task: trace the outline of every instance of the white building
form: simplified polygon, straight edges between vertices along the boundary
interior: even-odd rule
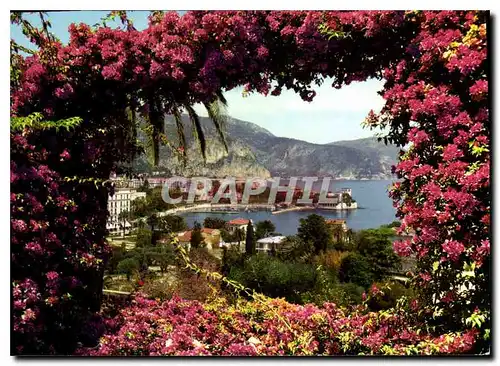
[[[333,202],[325,203],[326,202],[318,203],[317,207],[323,209],[340,210],[357,209],[357,202],[352,202],[348,204],[344,202],[343,195],[345,194],[349,195],[352,200],[352,189],[348,188],[343,188],[338,192],[327,192],[326,197]]]
[[[120,213],[124,211],[130,211],[131,207],[131,202],[136,199],[141,197],[143,198],[147,197],[145,192],[137,192],[136,189],[130,188],[115,188],[115,192],[113,196],[108,196],[108,207],[109,215],[107,224],[107,228],[111,234],[121,233],[122,229],[123,222],[119,218]],[[125,231],[127,231],[131,226],[130,222],[125,221]]]
[[[286,237],[284,236],[274,236],[270,237],[264,238],[257,240],[256,246],[256,250],[258,253],[263,252],[269,252],[273,250],[279,250],[281,245],[281,244]]]

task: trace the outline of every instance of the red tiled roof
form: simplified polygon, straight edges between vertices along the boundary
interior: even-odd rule
[[[181,242],[190,242],[192,235],[192,230],[184,232],[181,236],[180,234],[177,239]],[[202,228],[201,230],[202,234],[205,234],[212,235],[214,231],[218,230],[216,229],[206,228]]]
[[[249,219],[239,218],[235,219],[234,219],[228,222],[229,225],[247,225],[249,223]]]
[[[203,233],[212,234],[215,230],[219,230],[218,229],[206,228],[202,228],[201,232],[202,231]]]
[[[178,236],[179,243],[180,242],[190,242],[191,240],[192,231],[188,231],[186,232],[185,232],[181,235]]]

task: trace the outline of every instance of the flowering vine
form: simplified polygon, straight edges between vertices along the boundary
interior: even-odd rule
[[[213,102],[222,92],[243,85],[246,91],[278,96],[284,88],[295,90],[306,102],[315,98],[314,86],[331,77],[335,88],[374,77],[386,80],[381,94],[386,102],[381,111],[369,115],[366,122],[371,127],[389,127],[385,141],[409,146],[394,171],[401,179],[390,192],[403,223],[401,230],[414,229],[414,239],[394,244],[397,252],[418,257],[419,269],[413,278],[421,292],[421,303],[431,308],[437,321],[451,332],[462,331],[468,345],[472,330],[480,328],[479,339],[488,339],[490,304],[490,127],[488,103],[487,11],[214,11],[191,11],[180,17],[176,12],[153,12],[146,29],[138,32],[123,12],[112,13],[124,23],[124,29],[112,29],[104,25],[71,24],[69,44],[64,45],[48,34],[47,29],[26,29],[38,50],[26,57],[19,54],[22,49],[11,42],[11,119],[42,114],[36,125],[11,132],[11,236],[14,307],[14,353],[71,353],[76,346],[78,329],[100,304],[103,265],[108,251],[105,241],[106,204],[111,188],[95,182],[106,180],[119,162],[130,160],[137,151],[135,113],[146,115],[160,141],[162,114],[178,113],[178,107]],[[58,130],[44,120],[63,121],[78,115],[82,120],[73,130]],[[373,352],[382,343],[372,338],[366,347]],[[16,13],[11,21],[25,25]],[[252,352],[243,344],[239,352]]]

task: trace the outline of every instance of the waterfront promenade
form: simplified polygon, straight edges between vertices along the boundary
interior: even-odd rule
[[[275,205],[265,204],[216,204],[204,203],[193,205],[180,207],[161,212],[158,214],[161,216],[186,212],[206,212],[228,210],[228,212],[236,211],[255,210],[264,210],[273,211],[276,209]]]
[[[349,206],[342,204],[337,207],[305,206],[294,206],[283,208],[279,208],[271,204],[218,204],[202,203],[200,204],[195,204],[187,206],[182,206],[158,213],[159,216],[163,216],[187,212],[210,212],[225,211],[229,213],[234,212],[261,210],[270,211],[274,215],[288,212],[313,210],[317,209],[330,210],[350,210],[358,208],[356,202]]]

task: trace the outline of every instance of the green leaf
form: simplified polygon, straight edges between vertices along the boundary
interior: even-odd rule
[[[435,261],[433,264],[433,272],[436,272],[439,266],[439,261]]]
[[[490,337],[490,329],[485,329],[484,334],[483,340],[484,338],[484,340],[488,340]]]
[[[42,114],[38,112],[35,112],[25,117],[15,117],[11,118],[11,130],[15,132],[21,131],[27,128],[36,130],[40,130],[55,129],[56,131],[62,128],[66,129],[67,131],[80,125],[83,120],[78,117],[73,117],[61,120],[55,121],[51,121],[45,120]]]

